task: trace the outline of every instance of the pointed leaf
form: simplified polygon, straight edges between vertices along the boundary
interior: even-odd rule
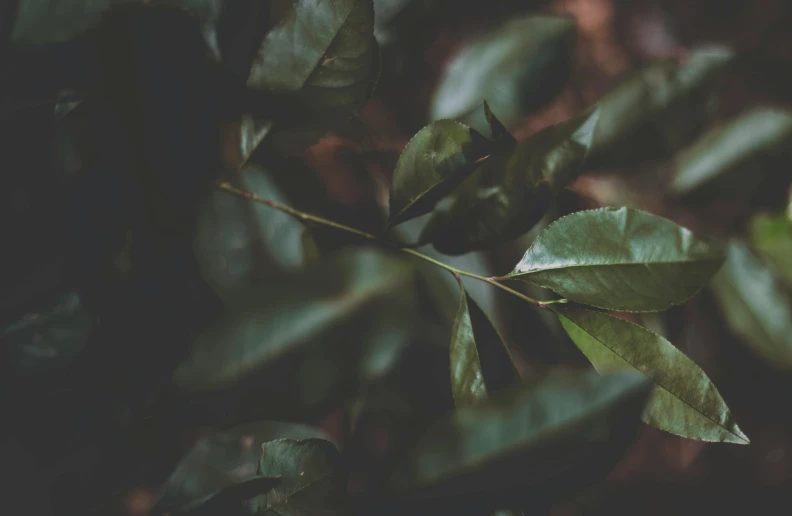
[[[524,500],[531,496],[552,497],[560,490],[573,490],[606,473],[627,446],[639,425],[640,417],[650,386],[639,374],[626,374],[601,377],[591,373],[553,373],[533,383],[499,393],[486,402],[461,408],[434,423],[417,442],[400,456],[388,481],[389,491],[399,496],[387,502],[390,509],[411,503],[432,503],[438,514],[449,507],[499,509],[516,491]],[[563,480],[552,480],[568,474]]]
[[[723,269],[714,277],[711,287],[728,327],[737,335],[755,352],[775,367],[792,371],[792,300],[789,293],[769,268],[744,245],[734,242],[729,245],[727,259]]]
[[[374,14],[372,0],[297,0],[282,22],[266,36],[253,63],[247,83],[253,89],[293,95],[298,109],[288,119],[278,120],[268,137],[278,149],[290,153],[295,153],[316,142],[323,134],[349,119],[360,110],[370,97],[379,72],[379,52],[374,35]]]
[[[449,64],[432,101],[431,116],[433,120],[444,118],[457,118],[469,112],[486,99],[503,118],[504,125],[511,126],[524,115],[536,109],[553,98],[562,88],[568,75],[569,63],[569,53],[575,33],[574,18],[549,16],[527,16],[511,21],[468,46]]]
[[[554,222],[538,237],[515,268],[506,278],[527,281],[539,286],[548,288],[573,301],[611,310],[630,311],[660,311],[683,302],[700,290],[719,269],[724,259],[723,247],[697,237],[687,230],[666,219],[631,208],[604,208],[573,213]]]
[[[774,109],[760,108],[748,112],[722,127],[713,130],[704,136],[685,152],[676,169],[670,189],[672,194],[679,195],[686,194],[703,187],[721,177],[739,181],[741,187],[746,187],[745,182],[752,178],[760,178],[764,176],[767,162],[784,154],[789,155],[789,151],[792,147],[792,114]]]
[[[592,167],[626,166],[669,157],[672,153],[688,144],[704,127],[713,110],[719,83],[734,60],[734,53],[724,48],[701,48],[692,52],[681,62],[671,59],[657,61],[639,70],[603,97],[597,104],[602,111],[598,132],[591,150],[590,163]]]
[[[487,317],[465,290],[460,279],[461,299],[452,330],[450,349],[451,379],[451,386],[456,406],[471,405],[488,398],[489,394],[519,381],[519,374],[512,360],[508,349]]]
[[[288,438],[294,439],[327,438],[321,431],[300,424],[264,421],[240,426],[200,439],[180,462],[161,489],[153,514],[188,510],[199,506],[211,498],[227,489],[261,477],[257,473],[263,443],[277,439]]]
[[[495,116],[490,107],[488,102],[484,100],[483,105],[486,119],[491,132],[492,137],[495,141],[502,142],[506,144],[516,144],[516,140],[508,131],[501,121]]]
[[[392,367],[411,334],[411,322],[415,314],[414,268],[400,259],[370,250],[349,250],[321,260],[301,273],[284,274],[260,287],[253,287],[229,300],[227,314],[209,327],[194,341],[190,355],[174,373],[173,386],[176,392],[188,395],[229,390],[230,394],[226,403],[255,404],[254,410],[269,410],[270,414],[289,415],[350,394],[361,384],[381,377]],[[266,394],[262,401],[253,395],[251,391]],[[246,393],[233,395],[234,388]]]
[[[528,231],[544,214],[551,200],[553,190],[562,188],[575,177],[584,161],[597,124],[598,110],[593,111],[548,128],[513,147],[501,147],[479,163],[474,171],[447,197],[438,203],[421,234],[420,242],[433,244],[438,251],[453,255],[494,246],[514,238]]]
[[[598,371],[605,372],[627,368],[641,372],[655,382],[653,395],[643,415],[644,421],[657,428],[680,436],[704,441],[748,444],[749,440],[736,424],[728,408],[716,388],[702,370],[691,360],[664,338],[640,326],[604,313],[585,309],[559,306],[555,309],[565,330]]]
[[[447,120],[440,120],[423,128],[410,140],[399,158],[394,173],[390,197],[390,226],[430,212],[437,201],[448,193],[473,170],[475,162],[486,154],[489,146],[484,137],[465,125],[458,122]]]

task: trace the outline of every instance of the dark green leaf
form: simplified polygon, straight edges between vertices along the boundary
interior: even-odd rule
[[[260,477],[257,473],[262,447],[265,442],[286,438],[295,439],[328,438],[321,432],[313,428],[297,424],[265,421],[237,427],[200,439],[182,460],[161,489],[154,513],[187,510],[196,507],[226,489]]]
[[[399,259],[370,250],[354,251],[350,250],[327,258],[306,268],[303,273],[284,274],[260,287],[252,287],[229,300],[227,314],[195,340],[190,357],[176,370],[173,380],[176,391],[188,394],[234,387],[266,393],[265,397],[257,402],[259,408],[291,414],[352,393],[360,384],[381,377],[395,362],[412,331],[411,322],[415,314],[414,274],[411,266]],[[247,391],[239,403],[251,403],[255,397]]]
[[[761,214],[756,216],[751,220],[750,229],[751,245],[773,265],[773,269],[787,284],[792,285],[792,222],[789,217],[789,212],[775,215]]]
[[[554,190],[564,187],[580,170],[597,125],[598,110],[583,115],[546,129],[514,147],[499,148],[478,164],[475,170],[447,197],[438,203],[421,234],[420,243],[431,243],[442,253],[455,255],[500,244],[530,230],[541,218],[549,206]]]
[[[16,16],[11,34],[12,42],[23,45],[41,45],[66,41],[85,31],[89,30],[98,24],[105,12],[113,6],[123,4],[125,0],[18,0]],[[140,3],[140,0],[126,0],[127,3]]]
[[[507,127],[511,126],[523,116],[550,100],[560,91],[568,75],[569,53],[575,32],[575,22],[573,18],[548,16],[530,16],[509,22],[497,30],[486,35],[463,50],[449,65],[432,101],[431,112],[432,119],[457,118],[469,112],[486,99],[500,116]]]
[[[628,445],[637,428],[650,386],[639,374],[623,374],[600,377],[592,373],[554,373],[527,385],[494,395],[487,401],[471,407],[463,407],[432,425],[417,442],[400,457],[389,479],[389,490],[400,495],[392,504],[406,500],[437,505],[437,514],[447,514],[445,503],[470,509],[467,504],[481,505],[483,509],[496,510],[515,491],[525,498],[532,496],[552,497],[557,489],[574,489],[571,480],[547,483],[553,479],[567,474],[576,476],[576,481],[587,483],[607,470]]]
[[[702,187],[722,176],[733,177],[737,175],[744,179],[761,177],[765,174],[767,161],[784,153],[788,155],[792,145],[792,116],[787,112],[763,108],[750,111],[722,127],[715,129],[704,136],[684,154],[675,171],[673,181],[670,187],[671,193],[677,195],[689,193]]]
[[[597,133],[590,154],[590,166],[623,166],[646,162],[651,159],[665,158],[689,143],[703,127],[712,111],[717,87],[727,68],[733,61],[735,55],[724,49],[709,48],[693,51],[682,63],[669,59],[653,63],[638,71],[602,98],[597,104],[602,111]]]
[[[249,87],[257,90],[292,95],[298,108],[288,119],[279,120],[269,136],[277,148],[285,152],[294,153],[313,143],[328,131],[350,118],[363,107],[371,94],[379,72],[379,51],[373,35],[374,15],[372,0],[297,0],[282,22],[266,36],[253,63],[247,83]]]
[[[95,318],[82,306],[79,294],[73,291],[68,291],[54,297],[39,311],[27,314],[20,319],[0,329],[0,339],[14,371],[22,377],[47,373],[70,364],[81,352],[96,324]]]
[[[511,135],[503,124],[495,115],[492,111],[486,99],[483,104],[486,119],[493,139],[497,142],[502,142],[509,145],[516,144],[515,138]]]
[[[330,516],[342,513],[346,491],[346,478],[340,466],[341,456],[331,443],[318,439],[307,439],[299,441],[291,439],[283,439],[262,444],[259,474],[268,477],[279,477],[281,481],[273,490],[266,494],[266,499],[261,501],[256,514],[264,515],[269,514],[287,516],[322,515]]]
[[[629,311],[660,311],[683,302],[701,289],[719,269],[724,259],[723,247],[697,237],[688,230],[666,219],[631,208],[605,208],[574,213],[555,221],[535,241],[515,268],[506,278],[523,280],[552,290],[573,301],[612,310]]]
[[[711,287],[728,326],[736,334],[754,351],[774,366],[783,369],[792,369],[792,301],[788,292],[770,269],[745,246],[738,243],[732,243],[729,247],[726,263],[721,271],[714,277]]]
[[[460,279],[461,299],[452,330],[450,349],[451,379],[451,386],[456,406],[471,405],[488,398],[489,394],[519,381],[519,374],[506,347],[495,328],[484,313],[467,293]]]
[[[665,339],[640,326],[604,313],[578,308],[560,306],[555,309],[565,330],[598,371],[605,372],[627,368],[631,368],[644,374],[656,383],[653,395],[643,415],[644,421],[656,428],[684,437],[703,441],[748,444],[749,440],[737,425],[724,401],[711,381],[697,365]]]
[[[440,198],[446,195],[463,179],[472,171],[476,161],[487,153],[488,145],[484,137],[464,124],[449,120],[440,120],[421,129],[409,142],[400,156],[394,171],[390,197],[390,226],[430,212]]]

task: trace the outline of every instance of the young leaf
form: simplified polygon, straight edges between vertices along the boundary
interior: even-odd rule
[[[500,244],[530,230],[543,216],[550,203],[554,190],[561,188],[574,178],[585,160],[597,123],[599,112],[596,110],[546,129],[513,147],[499,148],[478,164],[475,170],[447,197],[437,204],[419,239],[420,243],[432,243],[439,252],[455,255]]]
[[[432,119],[457,118],[469,112],[484,100],[488,100],[503,119],[506,126],[511,126],[523,115],[534,110],[550,100],[559,92],[567,78],[569,65],[568,58],[575,31],[575,19],[568,17],[540,16],[531,16],[511,21],[465,48],[449,65],[432,101],[431,112]]]
[[[472,504],[483,510],[495,510],[509,502],[508,497],[516,492],[524,499],[534,496],[553,497],[557,490],[573,490],[604,474],[628,445],[640,422],[640,415],[651,386],[638,374],[621,374],[599,377],[594,373],[560,373],[556,372],[530,384],[496,394],[486,402],[461,408],[434,423],[417,442],[400,456],[388,480],[388,490],[396,496],[386,501],[393,512],[410,502],[435,504],[436,514],[447,514],[450,507],[463,507],[469,512]],[[575,475],[554,482],[555,477],[567,475]]]
[[[748,444],[749,440],[738,427],[724,401],[711,381],[697,365],[665,339],[640,326],[604,313],[585,309],[560,306],[554,309],[567,333],[598,371],[605,372],[629,367],[644,374],[656,383],[653,395],[643,415],[644,421],[657,428],[687,438],[713,442],[727,442],[739,444]]]
[[[460,279],[461,299],[452,330],[450,349],[451,386],[456,406],[471,405],[488,398],[490,393],[518,382],[520,377],[507,348],[486,315],[465,290]]]
[[[573,301],[611,310],[630,311],[660,311],[683,302],[701,289],[719,269],[724,259],[723,248],[711,242],[697,237],[688,230],[664,218],[629,208],[604,208],[573,213],[554,222],[538,237],[515,268],[506,278],[526,281],[552,290]]]
[[[720,48],[704,48],[693,51],[682,63],[669,59],[653,63],[638,71],[602,98],[597,104],[603,112],[589,158],[591,167],[610,166],[624,166],[667,157],[690,142],[702,129],[712,111],[719,82],[734,59],[732,51]]]
[[[484,137],[464,124],[449,120],[442,120],[432,123],[422,129],[410,140],[400,156],[394,172],[390,196],[390,216],[389,225],[394,225],[430,212],[437,201],[448,193],[473,170],[476,161],[487,154],[489,145]]]
[[[259,474],[265,477],[280,478],[281,482],[259,503],[257,515],[271,513],[286,516],[301,516],[311,514],[339,514],[344,506],[346,491],[346,476],[340,467],[341,457],[335,447],[327,441],[316,439],[295,440],[291,439],[282,439],[265,443],[261,447],[261,459],[259,463]]]
[[[299,424],[264,421],[240,426],[200,439],[182,460],[160,490],[158,500],[151,514],[189,510],[202,505],[206,501],[227,489],[261,477],[257,473],[261,456],[262,445],[266,442],[284,438],[297,439],[328,439],[323,433],[316,429]]]
[[[787,291],[771,270],[744,245],[735,242],[729,245],[727,259],[723,268],[712,281],[711,288],[719,305],[728,326],[737,335],[754,351],[775,367],[786,370],[792,370],[792,323],[789,318],[792,313],[792,301]]]
[[[411,321],[415,314],[414,268],[401,260],[372,250],[354,251],[350,250],[321,260],[299,273],[284,274],[262,286],[252,287],[228,300],[228,313],[195,339],[190,357],[174,372],[173,385],[176,393],[197,395],[225,389],[241,389],[245,394],[236,394],[228,403],[250,404],[256,398],[257,410],[269,410],[270,414],[289,415],[349,394],[360,384],[381,377],[395,362],[411,334]],[[259,400],[251,392],[267,394]]]
[[[287,119],[278,120],[268,136],[276,147],[285,152],[294,153],[313,143],[329,130],[344,122],[361,109],[371,95],[379,70],[379,51],[373,34],[374,16],[372,0],[297,0],[283,21],[266,36],[253,63],[247,82],[252,89],[292,95],[299,108]]]
[[[746,180],[752,176],[762,178],[768,160],[784,153],[788,154],[792,144],[792,114],[782,111],[764,108],[759,108],[746,113],[733,121],[708,133],[685,152],[675,171],[670,190],[673,195],[684,195],[701,188],[720,177],[732,178],[737,175]],[[741,187],[745,186],[741,180]]]

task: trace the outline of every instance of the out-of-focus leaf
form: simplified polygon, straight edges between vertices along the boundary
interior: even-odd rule
[[[788,153],[792,147],[792,114],[782,111],[764,108],[750,111],[722,127],[715,129],[704,136],[684,154],[677,166],[669,192],[674,195],[687,194],[700,188],[723,176],[762,177],[768,161]]]
[[[469,127],[461,123],[449,120],[441,120],[432,123],[420,130],[409,142],[400,156],[394,171],[390,197],[390,226],[427,213],[432,210],[437,201],[447,194],[472,171],[477,160],[486,155],[489,146],[484,137]]]
[[[465,290],[460,279],[461,296],[460,303],[452,331],[450,348],[451,386],[456,406],[472,405],[488,398],[491,393],[518,382],[520,377],[507,348],[492,323]]]
[[[507,127],[519,121],[520,117],[534,110],[553,98],[565,83],[568,73],[569,53],[575,32],[574,18],[541,15],[526,17],[511,21],[476,41],[462,51],[449,65],[432,101],[431,112],[432,119],[457,118],[471,111],[485,99],[500,116]]]
[[[9,357],[10,362],[15,373],[21,376],[39,375],[67,365],[81,352],[96,324],[95,317],[85,310],[81,303],[80,295],[74,291],[68,291],[54,297],[39,311],[25,315],[20,319],[0,328],[0,341]]]
[[[307,439],[299,441],[292,439],[282,439],[262,444],[259,474],[271,478],[279,477],[281,481],[259,504],[257,514],[276,514],[286,516],[321,515],[330,515],[342,514],[346,491],[346,476],[341,467],[341,456],[333,445],[320,439]]]
[[[734,242],[729,245],[726,263],[721,271],[714,278],[711,287],[729,328],[736,334],[755,352],[775,367],[783,369],[792,369],[792,301],[788,292],[770,269],[743,244]]]
[[[180,462],[160,491],[159,498],[154,509],[154,513],[186,510],[196,507],[213,496],[227,488],[261,477],[257,473],[262,453],[262,444],[279,439],[297,439],[328,438],[321,431],[307,426],[291,423],[263,421],[237,427],[200,439]]]
[[[535,497],[550,498],[559,494],[557,490],[573,490],[605,473],[627,446],[640,424],[640,416],[651,386],[641,375],[625,373],[602,377],[589,373],[553,373],[532,383],[494,395],[488,401],[469,407],[463,407],[432,425],[415,444],[402,454],[389,479],[388,488],[399,497],[386,502],[389,508],[402,508],[402,503],[414,502],[423,515],[433,508],[436,514],[447,514],[449,507],[498,510],[516,492],[524,499]],[[566,474],[575,475],[575,479],[560,480]]]
[[[718,85],[734,57],[733,52],[718,48],[706,48],[693,51],[682,63],[671,59],[655,62],[638,71],[602,98],[597,104],[602,111],[595,139],[590,151],[589,165],[593,167],[624,166],[644,162],[648,160],[668,157],[675,151],[687,145],[704,126],[713,108]]]
[[[455,255],[500,244],[530,230],[542,217],[549,206],[554,191],[564,187],[575,177],[585,159],[598,123],[598,109],[548,128],[515,146],[505,146],[495,151],[477,165],[476,169],[448,196],[437,204],[420,237],[420,243],[432,243],[437,250],[446,254]]]
[[[199,211],[194,242],[194,251],[205,280],[221,298],[228,300],[242,289],[257,284],[277,271],[298,269],[306,263],[303,244],[304,226],[293,217],[264,205],[234,196],[222,191],[214,190]],[[251,166],[233,182],[242,189],[278,202],[289,204],[268,171],[260,167]]]
[[[554,222],[538,237],[512,272],[504,278],[523,280],[552,290],[573,301],[612,310],[631,311],[660,311],[683,302],[700,290],[720,268],[724,259],[723,247],[697,237],[688,230],[666,219],[631,208],[604,208],[573,213]]]
[[[516,144],[516,139],[510,134],[505,126],[493,112],[488,102],[484,99],[483,106],[486,120],[490,129],[491,135],[496,142],[500,142],[507,145],[511,145]]]
[[[775,215],[763,214],[755,216],[752,220],[750,226],[751,245],[772,263],[774,271],[788,284],[792,285],[792,224],[788,213]]]
[[[749,444],[748,438],[739,428],[725,403],[715,387],[706,375],[697,365],[665,339],[640,326],[604,313],[578,308],[560,306],[555,309],[565,330],[598,371],[605,372],[627,368],[631,368],[644,374],[656,383],[653,395],[643,415],[644,421],[656,428],[687,438],[713,442],[727,442],[739,444]]]
[[[293,96],[296,111],[286,119],[278,120],[268,137],[279,150],[295,154],[314,142],[324,134],[357,113],[370,97],[379,72],[379,51],[373,34],[374,14],[372,0],[297,0],[282,22],[266,36],[253,63],[247,82],[250,88]]]
[[[393,365],[410,335],[415,314],[415,296],[413,268],[402,260],[370,250],[348,250],[307,267],[303,273],[284,274],[262,286],[251,287],[229,300],[227,314],[195,340],[190,357],[174,372],[173,385],[176,393],[199,395],[205,392],[236,388],[245,390],[244,398],[235,401],[249,404],[255,397],[260,410],[266,409],[278,414],[292,414],[350,394],[361,384],[381,377]],[[252,396],[252,392],[262,392],[264,397]]]
[[[16,16],[11,34],[12,43],[24,45],[41,45],[66,41],[90,29],[98,24],[104,13],[112,7],[126,3],[141,3],[141,0],[18,0]]]

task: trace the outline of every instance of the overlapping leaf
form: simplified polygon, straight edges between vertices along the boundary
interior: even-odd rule
[[[514,20],[474,42],[452,60],[433,98],[430,115],[434,119],[462,117],[486,99],[501,116],[506,126],[511,126],[527,113],[553,98],[560,90],[567,78],[569,52],[575,31],[574,18],[541,15],[526,17]]]
[[[544,214],[551,201],[553,191],[566,185],[579,171],[585,159],[598,123],[599,111],[593,110],[583,115],[546,129],[515,146],[503,146],[477,165],[476,169],[448,196],[438,203],[420,237],[421,243],[432,243],[439,252],[453,255],[493,246],[516,237],[529,230]]]
[[[288,153],[294,153],[313,143],[325,133],[355,114],[368,100],[379,72],[379,52],[374,36],[374,14],[372,0],[297,0],[282,22],[266,36],[253,63],[247,83],[253,89],[291,95],[297,110],[286,119],[278,120],[269,136],[277,148]]]
[[[574,213],[555,222],[538,237],[515,268],[506,278],[526,281],[548,288],[573,301],[612,310],[633,311],[660,311],[683,302],[701,289],[719,269],[724,259],[723,247],[695,236],[689,231],[664,218],[629,208],[605,208]]]
[[[410,335],[414,308],[413,268],[401,260],[378,252],[365,250],[357,252],[346,251],[313,264],[302,273],[284,274],[262,286],[252,287],[229,300],[227,314],[195,339],[190,357],[175,371],[173,382],[174,391],[186,394],[246,387],[245,399],[232,399],[229,403],[251,403],[255,397],[250,392],[266,393],[265,398],[257,401],[258,410],[270,409],[272,413],[291,414],[352,393],[361,383],[380,377],[392,366]]]
[[[727,124],[708,133],[704,136],[684,154],[675,171],[670,191],[674,195],[686,194],[701,188],[724,176],[740,181],[740,185],[743,189],[748,181],[763,178],[767,163],[792,150],[792,114],[782,111],[764,108],[758,108],[743,115]]]
[[[488,145],[484,137],[466,125],[450,120],[442,120],[432,123],[420,130],[409,142],[400,156],[394,172],[390,196],[390,226],[430,212],[438,200],[447,194],[472,171],[476,161],[487,153]]]
[[[506,347],[495,328],[481,309],[467,293],[460,279],[461,299],[452,330],[450,349],[451,386],[456,406],[472,405],[488,398],[491,393],[513,384],[519,380],[519,374]]]
[[[751,349],[775,367],[783,369],[792,369],[792,323],[790,319],[792,312],[792,300],[787,290],[768,266],[755,256],[751,252],[745,245],[734,242],[729,245],[727,259],[723,268],[715,277],[711,286],[727,324]]]
[[[605,372],[627,368],[631,368],[644,374],[656,383],[651,399],[643,415],[644,421],[657,428],[680,436],[704,441],[748,444],[749,440],[739,428],[724,401],[711,381],[697,365],[665,339],[640,326],[604,313],[579,308],[559,306],[555,309],[565,330],[598,371]]]
[[[260,478],[259,469],[259,462],[262,456],[262,444],[279,439],[328,439],[323,433],[313,428],[297,424],[265,421],[250,424],[219,432],[211,436],[200,439],[182,460],[161,489],[153,513],[185,511],[198,507],[211,498],[229,488]]]
[[[498,509],[515,490],[525,499],[531,496],[552,497],[557,489],[572,490],[605,473],[622,452],[639,426],[640,417],[650,386],[639,374],[622,374],[600,377],[593,372],[580,374],[554,373],[535,382],[497,394],[488,401],[471,407],[463,407],[432,425],[414,446],[406,451],[397,463],[388,483],[389,491],[399,495],[387,503],[392,512],[408,507],[410,501],[421,501],[419,507],[426,513],[431,506],[438,514],[452,507]],[[569,473],[565,481],[547,484],[554,476]]]

